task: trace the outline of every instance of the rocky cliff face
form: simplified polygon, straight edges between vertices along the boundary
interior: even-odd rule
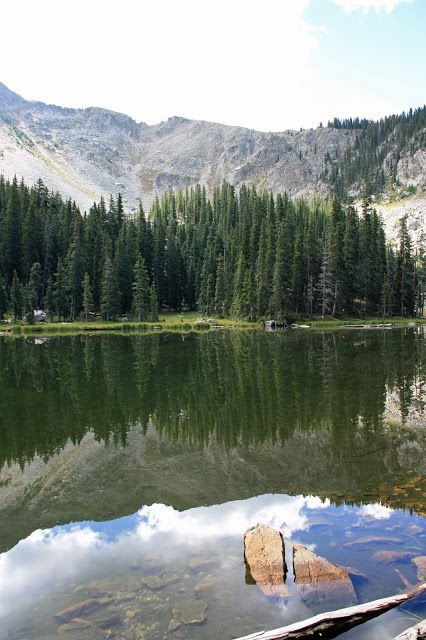
[[[134,210],[140,201],[148,208],[156,195],[160,195],[170,188],[184,188],[201,182],[208,190],[226,180],[238,187],[242,182],[277,192],[286,190],[294,196],[327,195],[331,186],[321,177],[327,164],[328,169],[348,145],[353,145],[357,134],[354,130],[327,128],[271,133],[176,117],[152,126],[136,122],[128,116],[99,108],[71,109],[25,100],[0,83],[0,172],[10,178],[15,175],[30,183],[41,178],[49,188],[75,200],[84,209],[102,197],[121,192],[127,209]],[[407,212],[415,239],[426,233],[426,198],[405,199],[400,205],[385,205],[380,208],[389,236],[396,239],[398,230],[397,220]],[[420,149],[413,154],[403,153],[398,164],[397,175],[401,185],[414,186],[419,190],[426,188],[426,150]]]
[[[152,126],[136,122],[127,116],[98,108],[68,109],[25,100],[0,84],[0,171],[9,177],[16,175],[30,181],[41,177],[49,187],[73,198],[84,208],[102,196],[121,191],[130,210],[141,201],[148,207],[155,196],[170,188],[186,187],[199,182],[209,189],[225,180],[238,186],[244,182],[277,191],[287,190],[296,195],[327,194],[329,187],[321,178],[326,155],[333,161],[341,148],[352,143],[355,133],[346,131],[326,128],[299,132],[265,133],[242,128],[176,117]]]

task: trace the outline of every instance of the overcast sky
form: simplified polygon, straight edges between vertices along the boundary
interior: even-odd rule
[[[73,107],[100,106],[129,114],[138,121],[155,123],[174,115],[244,126],[267,131],[314,126],[333,117],[364,116],[373,118],[425,104],[426,18],[426,0],[24,0],[4,0],[1,4],[0,81],[26,98]]]

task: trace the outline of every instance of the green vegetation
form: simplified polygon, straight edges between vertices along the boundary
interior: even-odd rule
[[[242,186],[238,194],[229,183],[215,189],[210,201],[200,186],[186,191],[170,192],[154,202],[147,218],[142,208],[132,217],[125,216],[121,196],[110,200],[108,208],[103,200],[82,215],[76,205],[48,192],[40,180],[32,189],[15,180],[10,183],[0,177],[0,317],[8,312],[12,319],[33,321],[33,309],[41,308],[47,312],[49,321],[118,321],[143,323],[156,322],[158,310],[195,311],[201,316],[252,321],[271,317],[280,321],[306,316],[339,317],[375,315],[410,317],[423,314],[426,285],[425,251],[413,252],[406,222],[402,221],[400,246],[396,249],[387,246],[381,221],[368,199],[364,200],[361,215],[351,206],[345,207],[336,196],[324,201],[292,200],[286,193],[277,195]]]
[[[236,318],[201,318],[197,312],[187,312],[177,313],[170,312],[159,314],[159,320],[155,322],[143,322],[131,321],[127,322],[115,321],[109,322],[101,320],[62,322],[32,323],[18,322],[7,323],[0,326],[0,334],[5,333],[10,335],[33,334],[45,335],[54,334],[58,335],[103,332],[103,333],[118,332],[144,333],[149,332],[204,332],[211,329],[222,328],[252,330],[262,328],[262,323],[255,321],[251,322],[240,320]],[[350,317],[325,319],[317,317],[300,317],[292,324],[293,328],[326,329],[334,330],[348,327],[348,325],[362,327],[370,325],[381,326],[384,322],[383,317],[368,317],[361,319]],[[393,327],[420,326],[426,324],[426,318],[411,318],[395,316],[384,321]]]
[[[342,197],[347,197],[348,192],[353,189],[358,189],[363,185],[367,190],[369,194],[379,194],[388,188],[392,189],[397,183],[397,165],[402,154],[407,151],[412,155],[419,149],[424,149],[426,145],[426,106],[414,110],[410,109],[408,113],[388,116],[378,121],[372,121],[360,118],[341,120],[335,118],[333,122],[329,122],[327,126],[342,129],[351,129],[357,131],[355,144],[346,148],[334,165],[328,155],[325,159],[326,166],[323,177],[329,180],[333,186],[336,194]]]

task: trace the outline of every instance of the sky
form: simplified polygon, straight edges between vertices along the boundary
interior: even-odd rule
[[[2,0],[2,35],[0,41],[0,81],[25,98],[71,107],[99,106],[128,114],[136,120],[154,124],[175,115],[268,131],[314,127],[335,117],[357,116],[375,118],[423,105],[426,101],[425,71],[426,51],[426,0]]]

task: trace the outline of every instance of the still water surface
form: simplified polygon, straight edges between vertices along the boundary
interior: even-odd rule
[[[352,578],[359,602],[398,592],[406,581],[415,584],[419,579],[412,558],[426,555],[426,499],[425,354],[423,330],[406,329],[391,331],[359,330],[333,333],[301,332],[212,332],[196,335],[81,336],[0,338],[0,639],[69,637],[95,639],[230,638],[304,619],[319,610],[303,602],[289,574],[291,597],[284,601],[269,599],[247,581],[243,555],[243,532],[259,521],[281,529],[287,541],[287,561],[291,568],[291,542],[301,542],[332,561],[359,572]],[[426,600],[421,598],[344,636],[350,638],[387,639],[411,624],[415,616],[426,616]],[[74,621],[54,616],[75,604]]]

